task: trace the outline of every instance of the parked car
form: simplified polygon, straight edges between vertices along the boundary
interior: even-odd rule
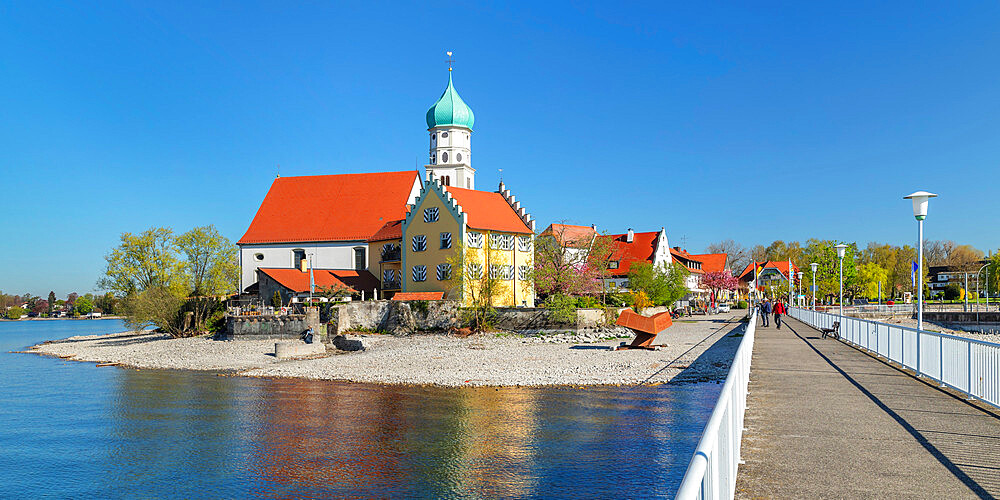
[[[722,313],[726,313],[731,312],[731,308],[730,304],[726,303],[719,303],[718,306],[718,312]]]

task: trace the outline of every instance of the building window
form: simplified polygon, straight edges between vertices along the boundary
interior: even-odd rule
[[[430,164],[434,164],[435,163],[436,155],[437,154],[431,153],[429,157],[429,160]]]
[[[467,183],[467,188],[471,189],[471,179],[467,179],[466,185]]]
[[[522,281],[526,281],[529,279],[530,271],[530,266],[524,265],[520,265],[518,268],[518,279]]]
[[[508,251],[513,250],[514,246],[514,235],[508,234],[491,234],[491,245],[493,249]]]
[[[622,288],[628,288],[629,284],[628,280],[622,280],[621,285]]]
[[[480,263],[471,263],[467,265],[468,272],[470,277],[474,279],[481,279],[483,276],[483,265]]]
[[[456,154],[456,162],[461,162],[462,160],[462,155],[460,152]]]
[[[261,253],[256,253],[254,256],[255,260],[259,261],[263,261],[264,259],[264,255]]]
[[[613,260],[608,262],[608,269],[618,269],[619,267],[619,261],[615,260]]]
[[[518,246],[518,250],[524,252],[531,252],[532,238],[528,236],[518,236],[517,241]]]
[[[450,249],[452,246],[452,236],[450,232],[442,232],[440,235],[440,249]]]
[[[450,176],[445,175],[447,176],[443,176],[444,184],[446,186],[450,186]]]
[[[444,163],[448,163],[448,152],[442,152],[442,162]]]
[[[436,206],[432,208],[427,208],[423,210],[423,218],[424,222],[428,223],[435,222],[439,220],[439,210]]]
[[[412,267],[412,275],[413,281],[417,282],[421,282],[426,280],[426,265],[417,265]]]
[[[514,266],[510,265],[490,265],[490,275],[491,279],[497,279],[509,281],[514,279]]]
[[[293,249],[293,266],[296,268],[301,268],[302,261],[306,259],[305,251],[302,249]]]
[[[443,137],[441,138],[447,138],[448,136],[448,132],[442,132],[441,136]]]
[[[450,280],[451,278],[451,265],[446,263],[444,264],[440,264],[436,266],[436,270],[437,280],[441,281]]]
[[[467,236],[468,246],[472,248],[482,248],[484,240],[483,234],[476,232],[469,232]]]
[[[426,235],[417,235],[412,237],[412,251],[416,252],[426,251]]]
[[[381,261],[385,262],[390,261],[400,260],[401,254],[399,246],[391,243],[387,243],[382,246],[381,253]]]
[[[362,270],[367,268],[366,249],[362,247],[358,247],[354,249],[355,269],[358,270]]]

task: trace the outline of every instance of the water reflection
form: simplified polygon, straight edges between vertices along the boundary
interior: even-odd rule
[[[0,394],[0,445],[0,499],[36,492],[58,497],[158,497],[162,498],[297,497],[636,497],[669,496],[675,490],[718,393],[718,384],[670,385],[642,388],[449,388],[382,386],[319,381],[249,379],[194,372],[116,369],[27,355],[1,354],[0,376],[6,383]],[[9,350],[55,335],[30,325],[0,338]]]

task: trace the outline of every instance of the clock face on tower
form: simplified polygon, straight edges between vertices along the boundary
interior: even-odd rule
[[[457,153],[456,156],[456,162],[461,162],[462,160],[462,155],[461,153]]]

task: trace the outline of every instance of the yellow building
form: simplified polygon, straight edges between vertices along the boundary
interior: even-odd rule
[[[459,300],[466,306],[487,287],[493,287],[492,300],[494,306],[534,306],[535,296],[532,277],[534,234],[534,222],[501,182],[498,192],[488,192],[443,185],[442,180],[433,178],[425,182],[413,206],[402,223],[401,256],[402,290],[407,292],[440,291],[445,293],[445,298]],[[465,269],[452,269],[460,265]]]

